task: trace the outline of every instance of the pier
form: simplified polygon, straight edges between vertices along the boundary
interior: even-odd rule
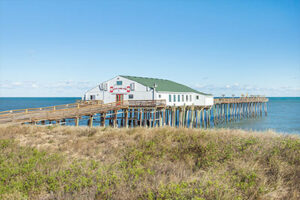
[[[86,118],[86,124],[90,127],[97,125],[103,127],[107,126],[116,127],[155,127],[168,126],[177,127],[200,128],[205,128],[214,127],[224,123],[229,123],[250,118],[262,117],[263,115],[267,116],[267,106],[268,98],[262,97],[240,97],[236,98],[215,98],[213,106],[166,106],[166,100],[132,100],[122,101],[105,104],[101,101],[81,101],[73,104],[69,104],[38,108],[33,108],[4,111],[0,112],[0,124],[24,124],[47,125],[54,125],[52,124],[62,125],[66,123],[66,119],[76,126],[82,125],[82,120]]]
[[[82,101],[72,104],[61,105],[55,106],[4,111],[0,112],[0,124],[25,124],[48,125],[56,124],[61,125],[65,124],[66,120],[73,121],[74,126],[79,126],[81,120],[86,119],[86,125],[91,127],[97,124],[100,126],[123,127],[156,127],[167,126],[178,127],[201,128],[207,128],[216,126],[223,123],[231,123],[240,120],[251,118],[262,117],[263,115],[267,116],[267,106],[268,98],[262,97],[241,97],[239,98],[214,98],[214,106],[166,106],[165,100],[132,100],[109,103],[110,104],[103,104],[102,101]]]

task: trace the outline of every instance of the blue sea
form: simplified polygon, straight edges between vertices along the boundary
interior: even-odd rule
[[[242,120],[228,124],[229,125],[225,124],[217,127],[233,128],[237,128],[241,129],[262,131],[271,129],[277,132],[285,133],[300,134],[300,97],[270,97],[268,105],[268,116],[259,118]],[[42,107],[65,104],[73,103],[77,100],[82,99],[78,97],[66,98],[16,98],[0,97],[0,111],[18,109],[38,107]],[[83,121],[79,124],[86,125],[86,122]]]

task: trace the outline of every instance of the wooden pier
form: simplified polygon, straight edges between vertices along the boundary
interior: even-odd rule
[[[166,106],[166,100],[131,100],[104,104],[100,101],[82,101],[77,103],[48,107],[13,110],[0,112],[0,124],[10,123],[11,124],[28,124],[49,125],[56,124],[61,125],[67,122],[76,126],[85,124],[91,127],[95,126],[130,127],[155,127],[168,126],[177,127],[204,128],[213,127],[223,123],[228,123],[249,118],[261,117],[267,114],[267,105],[268,99],[264,97],[242,97],[240,98],[214,98],[214,106]]]

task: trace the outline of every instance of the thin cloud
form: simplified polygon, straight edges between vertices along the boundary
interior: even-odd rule
[[[96,86],[98,83],[91,81],[77,81],[67,80],[55,82],[48,82],[26,81],[11,81],[5,80],[7,81],[0,81],[0,96],[45,96],[47,97],[52,96],[56,97],[65,96],[81,96],[88,90]]]
[[[269,88],[265,87],[258,87],[254,85],[252,85],[235,83],[233,84],[227,84],[223,86],[217,85],[207,84],[209,85],[201,84],[196,84],[194,88],[200,91],[204,92],[211,93],[216,96],[220,96],[224,94],[226,96],[233,96],[231,95],[239,96],[243,94],[254,95],[278,96],[300,96],[300,89],[299,87],[295,87],[283,86],[278,88],[270,87]]]

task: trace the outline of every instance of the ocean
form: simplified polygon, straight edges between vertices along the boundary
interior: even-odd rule
[[[300,134],[300,97],[270,97],[268,104],[268,116],[259,118],[251,119],[247,119],[235,122],[228,124],[219,125],[218,127],[250,130],[258,131],[271,130],[282,133]],[[48,98],[33,97],[27,98],[4,97],[0,97],[0,111],[9,110],[49,106],[73,103],[77,100],[82,99],[78,97],[70,97]],[[86,121],[84,120],[80,122],[80,125],[86,125]],[[71,122],[68,124],[71,125]]]

